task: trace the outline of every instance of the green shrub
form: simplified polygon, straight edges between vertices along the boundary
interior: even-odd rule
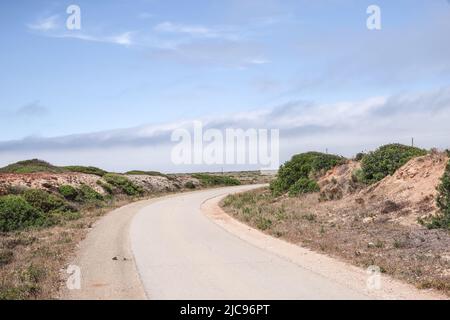
[[[103,196],[99,193],[95,191],[95,190],[88,186],[83,184],[80,188],[79,191],[80,197],[82,202],[87,202],[102,201],[104,200]]]
[[[123,176],[116,174],[108,174],[103,177],[107,183],[111,184],[112,186],[116,187],[121,190],[127,195],[132,196],[138,196],[143,194],[144,192],[143,188],[137,185],[127,178]]]
[[[58,192],[66,199],[70,201],[76,201],[78,196],[79,196],[79,193],[77,189],[69,185],[63,185],[58,188]]]
[[[125,173],[125,174],[130,175],[141,175],[158,176],[166,177],[168,176],[160,172],[156,171],[147,171],[137,170],[133,170]]]
[[[59,193],[66,199],[70,201],[80,202],[84,203],[85,202],[91,202],[100,201],[104,200],[104,197],[89,186],[82,184],[79,189],[74,188],[73,186],[67,185],[60,186],[58,189]]]
[[[103,180],[99,180],[95,183],[101,187],[102,187],[104,191],[111,195],[114,193],[114,188],[111,184],[101,181]]]
[[[63,172],[65,171],[61,168],[54,166],[47,162],[40,160],[34,159],[32,160],[27,160],[18,162],[7,166],[2,168],[0,168],[0,172],[9,173],[16,173],[20,174],[40,172],[44,172],[57,173]]]
[[[366,154],[362,152],[358,153],[357,153],[355,157],[356,162],[357,161],[361,161],[364,157]]]
[[[432,229],[437,228],[443,228],[450,229],[450,160],[447,165],[446,170],[442,178],[441,177],[441,182],[437,189],[438,190],[437,203],[437,207],[439,208],[440,212],[438,216],[432,218],[430,224],[429,222],[428,227]]]
[[[67,211],[73,211],[73,209],[62,199],[47,192],[43,190],[37,189],[27,189],[23,194],[24,199],[31,205],[36,208],[46,213],[54,210]]]
[[[318,152],[309,152],[307,153],[299,154],[292,157],[292,159],[281,166],[278,172],[277,178],[272,182],[270,187],[274,195],[279,195],[288,191],[298,180],[303,178],[312,180],[323,174],[328,170],[336,166],[345,162],[345,158],[339,156],[320,153]]]
[[[365,178],[364,179],[364,174],[362,169],[357,169],[353,171],[352,174],[351,178],[353,183],[359,183],[364,184]]]
[[[414,147],[412,147],[399,144],[388,144],[379,148],[375,151],[368,154],[363,158],[362,162],[363,178],[365,183],[370,184],[377,182],[389,175],[391,175],[410,160],[415,157],[426,155],[427,151]]]
[[[184,187],[190,189],[194,189],[196,188],[195,184],[191,181],[187,181],[189,182],[186,182],[184,186],[186,186]]]
[[[296,183],[289,188],[289,196],[294,197],[292,196],[297,196],[301,194],[312,193],[321,191],[320,190],[320,188],[316,181],[306,178],[300,178]]]
[[[263,217],[259,217],[256,221],[256,224],[257,228],[263,231],[267,230],[268,229],[272,226],[272,221],[269,219]]]
[[[42,211],[29,204],[22,196],[8,195],[9,196],[0,197],[0,232],[7,232],[24,229],[33,226],[43,226],[46,222]]]
[[[207,186],[230,186],[241,185],[240,181],[234,178],[227,176],[215,175],[199,173],[200,174],[193,174],[192,177],[198,179],[202,185]]]
[[[88,166],[65,166],[67,167],[62,167],[66,170],[72,172],[82,173],[96,175],[101,177],[108,173],[108,172],[102,169],[96,167]]]

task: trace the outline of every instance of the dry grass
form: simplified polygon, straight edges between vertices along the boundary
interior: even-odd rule
[[[378,265],[382,271],[395,277],[413,284],[420,288],[434,288],[450,295],[450,233],[442,230],[429,230],[418,225],[403,225],[389,219],[389,214],[380,214],[356,203],[349,204],[344,211],[342,206],[336,206],[336,201],[320,202],[317,194],[308,195],[297,198],[280,197],[275,199],[266,188],[241,194],[230,196],[223,200],[222,205],[226,211],[234,217],[269,234],[363,267]]]
[[[65,221],[54,227],[42,229],[33,229],[24,231],[7,233],[0,233],[0,300],[58,299],[61,286],[61,271],[74,254],[77,244],[83,240],[96,221],[110,211],[135,201],[162,196],[170,192],[154,193],[144,198],[135,198],[118,195],[107,204],[101,207],[94,205],[84,207],[81,211],[81,218],[71,221]],[[180,190],[184,192],[188,190]]]
[[[58,298],[61,285],[61,271],[73,255],[77,244],[83,240],[96,221],[109,211],[137,200],[159,197],[172,193],[188,192],[193,190],[187,189],[175,189],[158,192],[153,189],[150,194],[144,198],[136,198],[117,195],[112,200],[101,208],[95,205],[87,206],[81,209],[81,218],[73,221],[65,221],[58,225],[50,228],[29,230],[18,232],[0,233],[0,300],[7,299],[54,299]],[[253,173],[239,173],[238,176],[245,176],[254,177]],[[190,181],[188,176],[185,181]]]
[[[109,211],[133,201],[131,198],[120,198],[110,202],[106,207],[86,207],[82,212],[81,218],[73,221],[66,221],[59,225],[50,228],[29,230],[11,233],[0,234],[0,257],[5,254],[9,257],[8,261],[0,262],[0,299],[52,299],[57,297],[60,286],[60,271],[69,257],[73,254],[77,244],[83,239],[95,221]]]

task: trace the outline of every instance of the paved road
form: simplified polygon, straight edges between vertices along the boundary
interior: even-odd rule
[[[244,186],[225,189],[219,189],[181,195],[153,203],[139,211],[132,221],[130,232],[131,246],[142,282],[148,298],[153,299],[368,299],[367,295],[363,292],[352,289],[312,270],[303,267],[267,250],[252,245],[220,227],[200,211],[201,205],[207,200],[227,193],[246,190],[253,187]]]

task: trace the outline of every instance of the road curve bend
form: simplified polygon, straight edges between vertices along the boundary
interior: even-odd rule
[[[376,292],[369,292],[366,285],[368,276],[365,271],[305,249],[265,235],[238,222],[224,214],[217,205],[218,201],[226,195],[251,189],[256,186],[242,186],[202,191],[181,195],[153,203],[139,211],[132,221],[130,231],[132,249],[143,286],[149,299],[308,299],[383,299],[426,298],[431,296],[422,293],[408,285],[383,277],[384,288]],[[218,210],[220,214],[214,214],[213,210]]]

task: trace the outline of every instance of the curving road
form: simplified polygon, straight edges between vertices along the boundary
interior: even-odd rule
[[[130,228],[132,249],[142,282],[148,297],[152,299],[367,299],[367,294],[352,289],[315,272],[304,268],[278,255],[253,245],[226,231],[201,212],[201,206],[206,200],[233,192],[255,188],[246,186],[225,189],[211,190],[183,195],[157,202],[145,207],[135,217]]]
[[[420,291],[411,286],[384,276],[380,277],[380,288],[369,290],[367,284],[369,276],[364,270],[261,233],[231,218],[219,208],[218,203],[227,194],[248,190],[259,186],[240,186],[179,194],[137,202],[112,211],[101,219],[80,245],[76,256],[71,264],[79,267],[82,273],[80,290],[69,290],[62,288],[61,298],[66,299],[272,299],[438,299],[445,297],[429,291]]]

